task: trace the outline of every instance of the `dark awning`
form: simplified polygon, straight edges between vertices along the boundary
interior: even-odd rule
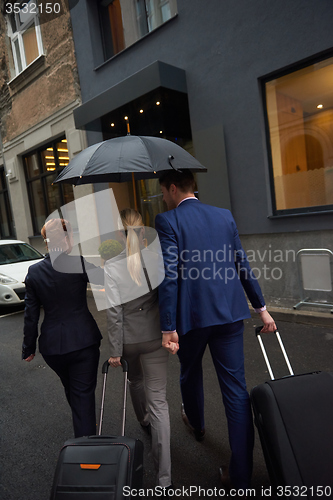
[[[173,66],[156,60],[155,62],[127,78],[93,98],[74,110],[75,125],[77,129],[84,128],[85,125],[122,106],[160,87],[187,93],[186,77],[185,70]]]

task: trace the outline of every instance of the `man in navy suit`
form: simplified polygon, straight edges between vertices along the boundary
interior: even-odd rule
[[[249,488],[252,470],[254,434],[251,408],[245,381],[243,343],[243,320],[251,316],[243,289],[264,324],[262,332],[274,331],[276,327],[273,319],[266,310],[265,302],[258,283],[252,272],[240,241],[236,225],[230,211],[201,203],[194,195],[195,182],[191,172],[168,171],[161,176],[160,183],[168,212],[157,215],[155,225],[161,243],[165,267],[165,278],[159,289],[161,327],[163,334],[163,346],[171,351],[174,344],[179,342],[179,357],[181,365],[180,383],[183,402],[182,409],[183,420],[193,432],[197,440],[203,439],[205,433],[202,358],[208,344],[219,381],[228,424],[229,440],[232,453],[229,468],[230,478],[234,488]]]

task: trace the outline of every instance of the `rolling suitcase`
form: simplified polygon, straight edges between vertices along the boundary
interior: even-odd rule
[[[333,373],[315,372],[298,375],[294,375],[279,333],[275,332],[291,375],[279,379],[275,379],[259,332],[262,327],[257,327],[256,333],[272,380],[252,388],[250,396],[254,413],[255,423],[257,427],[270,480],[279,498],[333,498]]]
[[[127,379],[128,365],[125,360],[121,359],[124,375],[124,392],[121,436],[117,437],[111,436],[102,436],[102,427],[107,376],[109,365],[107,360],[103,365],[102,371],[103,375],[103,382],[102,399],[98,435],[73,439],[66,441],[60,453],[55,473],[50,500],[72,500],[76,499],[89,500],[117,500],[125,498],[131,498],[130,491],[142,488],[143,470],[143,444],[140,440],[131,438],[125,436],[125,425],[127,390]]]

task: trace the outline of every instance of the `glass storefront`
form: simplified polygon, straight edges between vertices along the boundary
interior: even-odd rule
[[[62,206],[74,199],[73,189],[71,185],[52,184],[63,168],[69,163],[68,149],[66,139],[62,138],[55,142],[35,151],[24,157],[24,161],[26,177],[34,234],[39,235],[42,227],[48,215]]]
[[[101,120],[104,140],[126,135],[129,129],[132,135],[150,136],[161,137],[176,143],[193,155],[193,148],[187,94],[161,87],[103,116]],[[136,181],[134,185],[130,182],[124,183],[109,183],[113,189],[119,210],[129,206],[134,207],[134,189],[136,194],[138,209],[142,215],[145,225],[153,227],[156,215],[166,210],[166,206],[162,200],[162,195],[158,179],[147,179]]]
[[[333,209],[333,58],[329,58],[266,82],[265,89],[272,170],[273,190],[275,201],[275,210],[276,214],[289,212],[293,213]]]

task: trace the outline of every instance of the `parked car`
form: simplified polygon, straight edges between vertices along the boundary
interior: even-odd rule
[[[29,266],[37,262],[44,257],[40,252],[25,242],[17,240],[0,240],[0,306],[23,303],[25,295],[25,286],[24,281],[28,271]]]

